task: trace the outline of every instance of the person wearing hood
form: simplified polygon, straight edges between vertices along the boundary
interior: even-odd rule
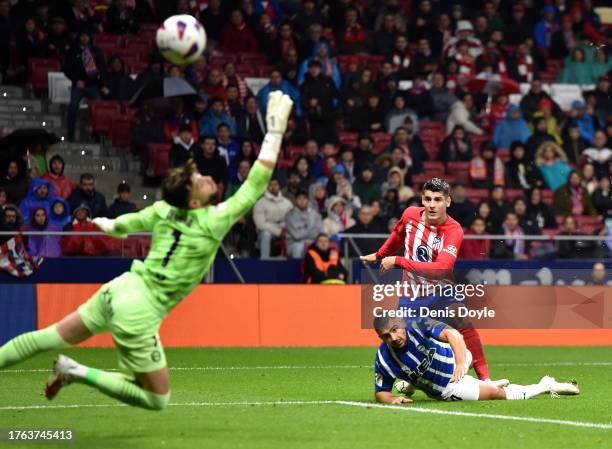
[[[451,106],[458,101],[458,98],[446,88],[444,74],[440,72],[433,72],[431,79],[432,86],[431,84],[430,92],[433,102],[434,109],[431,116],[432,120],[445,122],[447,120]]]
[[[444,50],[444,56],[451,58],[457,54],[457,44],[461,41],[467,41],[469,48],[469,55],[476,59],[483,51],[483,46],[481,41],[475,37],[473,27],[470,21],[466,20],[458,20],[456,27],[456,32],[455,36],[449,39],[446,44]]]
[[[591,65],[587,60],[585,51],[581,48],[574,48],[571,52],[570,57],[566,58],[563,69],[559,76],[557,82],[561,84],[579,84],[583,85],[594,84],[597,78],[593,78],[593,74]]]
[[[539,170],[535,167],[533,158],[529,157],[524,144],[518,140],[511,143],[510,154],[510,160],[506,165],[506,187],[510,188],[527,189],[531,189],[535,187],[539,187],[543,185],[543,180]]]
[[[312,57],[304,60],[301,65],[297,75],[297,82],[298,86],[301,86],[305,80],[308,72],[310,61],[315,60],[319,61],[321,68],[321,74],[325,77],[329,77],[335,85],[338,90],[340,88],[342,81],[341,75],[338,66],[330,56],[330,50],[328,44],[324,42],[318,42],[313,47]]]
[[[330,246],[330,237],[325,233],[321,233],[316,238],[314,242],[309,248],[304,259],[304,282],[310,284],[345,284],[347,279],[347,273],[340,260],[340,255],[337,248]]]
[[[108,251],[107,241],[112,242],[112,238],[105,236],[94,236],[72,235],[67,235],[62,238],[61,243],[61,249],[64,254],[79,255],[96,255],[104,253]],[[75,206],[73,214],[73,221],[66,229],[67,231],[80,232],[97,232],[101,231],[93,224],[91,217],[91,212],[86,203]]]
[[[327,216],[323,221],[323,232],[330,236],[332,240],[338,241],[337,233],[338,234],[355,225],[355,221],[352,217],[352,207],[343,197],[336,195],[328,197],[326,208],[327,208]]]
[[[320,182],[315,182],[310,185],[308,193],[309,193],[309,197],[310,207],[317,212],[323,217],[326,215],[326,203],[328,198],[326,189],[324,183]]]
[[[572,123],[576,123],[580,130],[580,135],[590,143],[593,139],[593,135],[596,128],[596,124],[593,118],[593,116],[588,113],[586,104],[581,100],[574,100],[571,105],[570,118],[567,120],[565,128]]]
[[[355,208],[361,207],[361,201],[359,197],[353,194],[352,186],[349,180],[350,173],[348,173],[343,165],[338,163],[332,169],[326,186],[327,192],[329,196],[339,195],[348,202],[348,204]]]
[[[301,259],[304,255],[304,248],[315,240],[316,236],[321,232],[322,226],[322,220],[320,214],[309,206],[308,192],[301,190],[295,195],[295,206],[287,214],[285,218],[287,242],[287,255],[292,258]]]
[[[526,148],[530,159],[532,159],[535,152],[539,146],[543,143],[547,141],[556,141],[555,136],[554,136],[548,132],[547,122],[545,118],[540,114],[536,113],[533,118],[532,125],[533,132],[530,136],[525,143]]]
[[[108,70],[102,75],[100,91],[104,100],[113,100],[126,101],[131,98],[133,79],[125,72],[125,63],[121,57],[117,55],[113,55],[108,62]]]
[[[115,218],[128,213],[136,212],[137,208],[135,204],[129,200],[131,191],[130,185],[124,181],[119,184],[117,188],[117,194],[113,204],[109,207],[108,212],[108,218]]]
[[[61,236],[57,235],[30,235],[28,239],[28,254],[31,256],[37,256],[57,258],[63,255],[61,247]],[[29,225],[26,227],[26,231],[48,232],[56,232],[62,230],[49,221],[49,216],[47,210],[42,207],[33,207],[30,213]]]
[[[280,238],[285,229],[285,218],[287,214],[293,207],[291,201],[283,196],[281,192],[281,186],[278,179],[272,179],[269,184],[267,190],[264,194],[255,204],[253,211],[253,218],[258,234],[258,241],[260,250],[261,258],[266,259],[270,258],[271,252],[272,240]]]
[[[414,196],[414,192],[412,188],[405,185],[405,171],[399,167],[395,166],[389,169],[387,176],[387,181],[382,184],[381,189],[383,195],[386,195],[386,192],[391,189],[395,189],[397,191],[400,203],[407,201]]]
[[[508,108],[504,119],[496,124],[494,132],[493,141],[498,148],[509,148],[512,142],[517,140],[525,143],[531,134],[528,126],[526,122],[522,117],[522,113],[519,107],[512,103]]]
[[[535,164],[539,169],[546,184],[551,190],[556,190],[565,184],[571,171],[570,167],[567,163],[567,157],[561,147],[553,141],[546,141],[538,148],[535,154]]]
[[[543,196],[541,188],[538,187],[531,190],[527,207],[527,213],[537,224],[540,229],[556,229],[558,226],[551,208],[543,201]]]
[[[464,101],[455,101],[450,107],[450,111],[446,121],[446,133],[450,134],[456,126],[461,126],[468,132],[478,135],[484,134],[484,131],[472,120],[470,112]]]
[[[531,121],[535,113],[542,109],[543,107],[550,106],[552,114],[557,120],[562,119],[563,114],[559,106],[543,88],[543,83],[541,79],[537,78],[531,82],[531,87],[528,93],[523,96],[520,102],[520,106],[524,116],[527,121]]]
[[[30,176],[26,173],[23,161],[15,160],[10,160],[7,165],[4,173],[0,181],[0,187],[4,188],[7,197],[7,201],[15,204],[19,204],[27,194],[30,186],[31,180]]]
[[[53,186],[55,195],[64,199],[68,198],[76,186],[72,181],[63,174],[65,166],[64,160],[58,153],[50,158],[48,165],[48,172],[41,177]]]
[[[548,49],[551,44],[552,35],[560,29],[560,26],[556,18],[556,8],[552,5],[548,5],[543,8],[543,16],[541,20],[535,24],[534,31],[534,38],[539,48],[544,49]]]
[[[69,205],[63,198],[57,197],[52,201],[49,217],[49,223],[57,227],[58,229],[63,230],[71,224],[72,218]]]
[[[369,204],[371,201],[380,199],[382,195],[380,185],[376,180],[374,176],[374,170],[371,164],[365,164],[361,170],[359,177],[353,182],[353,191],[360,199],[363,204]]]
[[[23,217],[16,205],[8,203],[5,206],[0,217],[0,231],[7,232],[13,232],[16,234],[24,229]],[[14,237],[14,235],[0,235],[0,243],[4,243]],[[23,240],[27,240],[26,235]]]
[[[290,97],[293,100],[295,109],[295,114],[298,118],[302,116],[302,111],[300,97],[300,92],[297,88],[287,81],[283,79],[281,72],[277,69],[274,69],[270,74],[270,82],[263,86],[257,94],[257,99],[262,115],[266,115],[267,100],[270,93],[279,90]]]
[[[107,216],[107,208],[105,196],[95,190],[95,179],[93,175],[89,173],[85,173],[80,176],[80,186],[75,189],[67,199],[72,211],[75,211],[77,206],[84,204],[88,207],[90,213],[93,218]]]
[[[22,201],[19,206],[26,225],[30,223],[31,211],[34,208],[42,207],[48,216],[50,212],[52,203],[56,198],[53,186],[49,181],[39,178],[33,178],[28,194]]]

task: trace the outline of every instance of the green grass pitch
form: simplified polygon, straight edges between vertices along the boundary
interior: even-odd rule
[[[506,377],[517,383],[536,383],[542,375],[549,374],[563,380],[577,378],[582,388],[581,396],[555,399],[545,395],[526,401],[468,402],[445,403],[432,401],[419,392],[414,397],[415,403],[398,409],[373,407],[373,379],[372,364],[375,348],[168,348],[167,355],[171,369],[172,405],[162,412],[150,412],[121,405],[90,388],[80,385],[69,386],[51,403],[42,396],[42,385],[55,354],[44,354],[0,374],[0,429],[43,429],[70,428],[76,432],[76,441],[71,444],[0,443],[2,447],[148,448],[197,448],[302,449],[325,448],[336,449],[413,447],[424,448],[573,448],[603,448],[612,445],[612,351],[610,347],[570,348],[487,347],[492,377]],[[115,355],[112,349],[71,349],[63,352],[86,364],[106,369],[115,367]]]

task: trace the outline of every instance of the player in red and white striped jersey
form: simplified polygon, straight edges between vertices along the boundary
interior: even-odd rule
[[[410,207],[406,209],[387,240],[377,252],[361,257],[365,265],[381,260],[381,271],[385,272],[395,267],[405,269],[403,277],[412,282],[417,278],[425,277],[430,281],[450,278],[464,235],[460,224],[446,213],[451,201],[448,182],[438,178],[434,178],[424,183],[422,198],[423,207]],[[474,359],[474,368],[480,380],[489,380],[488,367],[479,334],[473,326],[459,328]],[[404,247],[404,257],[394,255],[402,246]]]

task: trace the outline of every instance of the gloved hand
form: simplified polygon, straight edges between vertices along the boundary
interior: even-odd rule
[[[102,217],[98,217],[93,219],[93,224],[99,228],[103,232],[107,234],[112,235],[119,238],[124,238],[128,236],[125,234],[119,233],[115,231],[115,220]]]
[[[282,142],[282,137],[286,130],[293,102],[289,96],[279,91],[275,91],[270,94],[268,98],[267,111],[266,116],[267,132],[264,138],[259,155],[259,159],[272,164],[276,164],[281,146]]]
[[[289,96],[279,91],[275,91],[269,94],[268,100],[266,117],[267,131],[269,133],[273,133],[282,135],[285,133],[293,102]]]

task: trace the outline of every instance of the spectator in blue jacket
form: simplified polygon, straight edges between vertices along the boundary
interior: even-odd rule
[[[72,216],[70,207],[67,202],[67,201],[60,197],[56,197],[52,202],[51,209],[49,216],[49,222],[53,225],[62,230],[69,225],[72,221]]]
[[[499,148],[509,148],[513,141],[518,141],[525,143],[531,133],[526,121],[523,119],[521,110],[518,105],[511,104],[508,108],[505,119],[497,123],[494,132],[494,143]]]
[[[30,224],[30,220],[32,215],[32,211],[37,208],[43,208],[48,216],[49,216],[52,204],[57,198],[54,194],[54,189],[52,184],[47,180],[39,178],[33,178],[27,196],[20,202],[20,211],[26,225]]]
[[[286,80],[283,80],[280,70],[274,69],[270,75],[270,82],[261,88],[257,96],[258,101],[262,113],[265,117],[266,111],[267,100],[270,93],[279,90],[288,95],[293,101],[295,109],[295,114],[300,117],[302,113],[300,102],[300,95],[299,90]]]
[[[215,97],[210,100],[210,106],[207,112],[202,117],[199,122],[199,132],[200,136],[205,136],[216,135],[217,133],[218,126],[223,123],[229,127],[231,136],[236,136],[236,123],[234,119],[224,112],[224,101],[219,97]]]
[[[593,139],[593,135],[596,127],[592,116],[587,113],[586,104],[581,100],[574,100],[571,105],[571,110],[570,114],[571,120],[577,124],[580,130],[580,136],[585,139],[590,143],[591,143]]]
[[[298,86],[301,86],[305,79],[305,76],[308,70],[308,62],[314,59],[318,60],[321,64],[321,72],[322,74],[331,78],[338,89],[340,89],[342,78],[338,66],[330,56],[330,50],[328,44],[324,42],[319,42],[315,44],[314,43],[312,57],[304,60],[301,65],[297,77]]]
[[[552,35],[560,29],[560,26],[556,18],[556,12],[555,7],[551,5],[547,5],[543,10],[543,18],[538,22],[536,24],[534,28],[534,37],[538,47],[546,49],[550,47]]]

